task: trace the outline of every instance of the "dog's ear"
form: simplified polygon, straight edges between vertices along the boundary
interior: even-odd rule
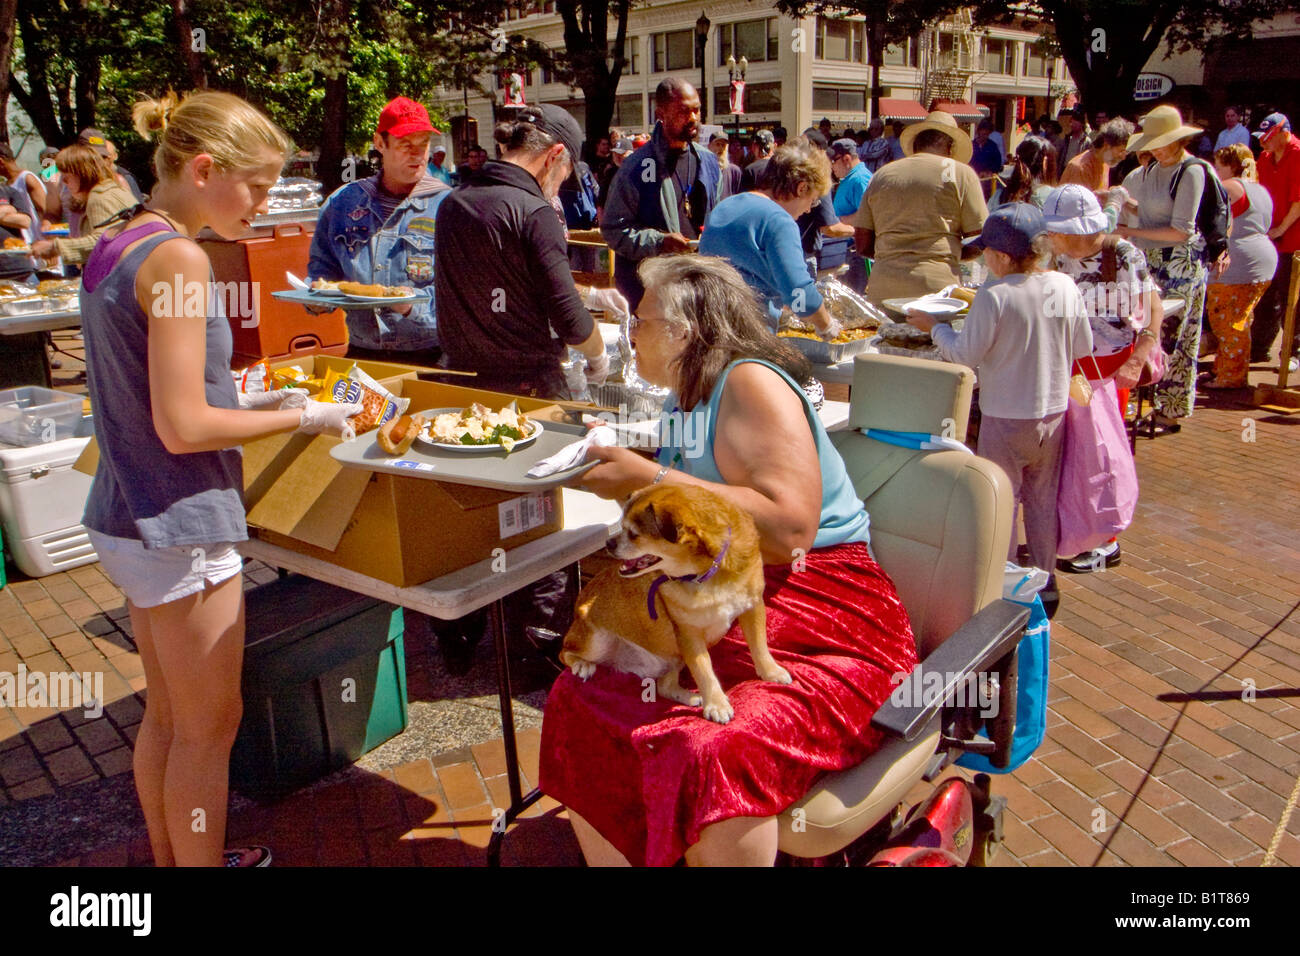
[[[652,503],[647,508],[647,516],[653,523],[660,537],[668,542],[677,543],[678,539],[678,528],[674,517],[671,512],[663,510],[656,511]]]

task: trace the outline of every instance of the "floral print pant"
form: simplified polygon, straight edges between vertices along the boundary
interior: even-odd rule
[[[1175,317],[1166,317],[1161,332],[1162,345],[1169,358],[1163,380],[1155,389],[1154,405],[1157,413],[1170,418],[1190,417],[1194,406],[1198,355],[1208,276],[1208,271],[1202,255],[1186,245],[1146,249],[1146,255],[1152,277],[1162,290],[1165,298],[1180,298],[1186,303],[1182,313]]]
[[[1216,385],[1247,386],[1251,343],[1251,328],[1255,308],[1269,285],[1268,281],[1246,284],[1212,284],[1207,287],[1206,302],[1207,316],[1212,330],[1219,343],[1214,366]]]

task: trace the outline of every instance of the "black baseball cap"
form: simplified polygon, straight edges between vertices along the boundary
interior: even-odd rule
[[[572,115],[562,108],[552,104],[521,107],[516,116],[517,121],[526,122],[551,135],[567,147],[575,172],[580,159],[584,138],[582,130]]]
[[[858,146],[854,140],[846,138],[842,138],[833,142],[830,146],[828,151],[830,160],[834,160],[846,155],[857,155]]]

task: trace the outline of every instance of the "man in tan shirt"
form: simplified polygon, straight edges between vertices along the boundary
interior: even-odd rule
[[[972,154],[972,142],[948,112],[934,111],[923,122],[906,128],[900,140],[906,158],[883,166],[872,179],[853,221],[858,252],[874,259],[866,292],[868,300],[877,305],[889,298],[918,296],[937,291],[959,280],[963,237],[978,234],[988,213],[978,176],[968,164]]]
[[[1135,128],[1133,124],[1122,118],[1108,121],[1095,135],[1090,149],[1070,160],[1061,174],[1060,185],[1079,184],[1095,192],[1108,190],[1110,168],[1122,161],[1126,153],[1127,143]]]

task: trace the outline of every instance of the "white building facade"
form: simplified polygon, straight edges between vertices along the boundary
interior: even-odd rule
[[[706,120],[748,134],[759,128],[785,127],[793,135],[827,117],[835,130],[864,128],[870,118],[870,83],[865,24],[860,17],[809,16],[797,19],[750,0],[712,0],[708,3],[652,0],[630,11],[624,69],[611,126],[629,133],[647,132],[654,126],[653,92],[665,77],[678,76],[707,91]],[[1008,135],[1018,118],[1052,114],[1072,101],[1073,87],[1063,61],[1041,53],[1036,24],[1026,23],[1024,29],[976,28],[959,15],[932,26],[919,36],[887,49],[881,67],[882,117],[912,121],[923,117],[930,103],[938,98],[966,126],[987,115]],[[523,34],[555,50],[563,48],[563,25],[551,1],[526,5],[502,24],[508,35]],[[525,76],[525,101],[559,104],[585,123],[585,105],[581,91],[555,80],[547,70],[535,69]],[[746,61],[746,115],[737,118],[728,112],[729,57]],[[478,123],[478,141],[488,143],[495,116],[506,111],[479,95],[469,96],[468,113]],[[445,89],[434,100],[447,117],[464,113],[462,90]],[[698,52],[696,24],[702,13],[710,20],[702,65]],[[611,42],[617,25],[610,23]]]

